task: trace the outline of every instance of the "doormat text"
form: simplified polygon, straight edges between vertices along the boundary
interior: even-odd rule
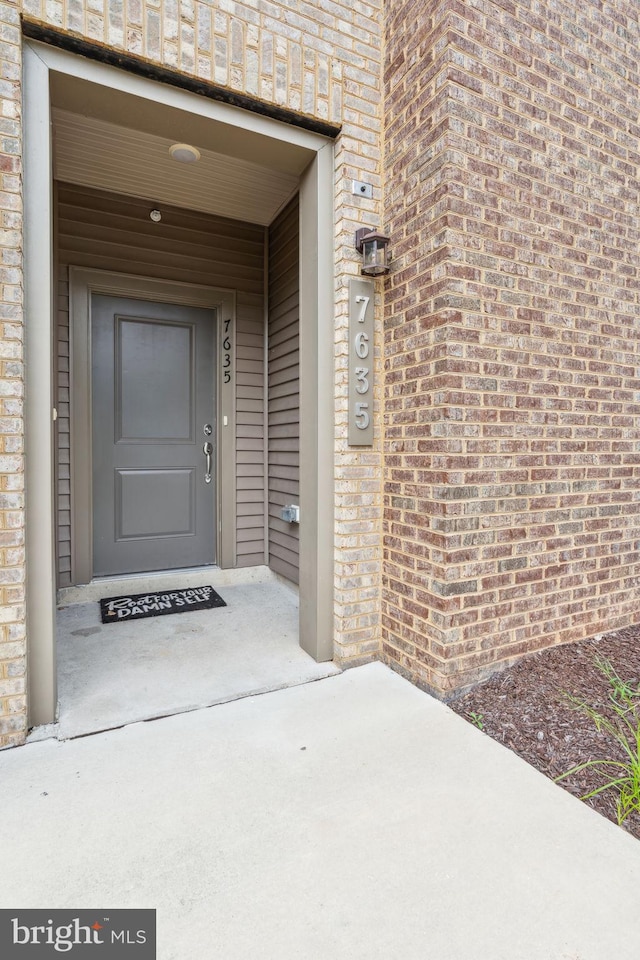
[[[104,624],[178,613],[200,610],[226,606],[225,602],[211,586],[202,586],[187,589],[171,590],[110,598],[100,600],[101,617]]]

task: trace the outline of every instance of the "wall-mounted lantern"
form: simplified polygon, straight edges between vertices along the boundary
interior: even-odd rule
[[[361,273],[368,276],[377,276],[387,274],[389,270],[387,249],[391,238],[365,227],[356,231],[355,238],[355,247],[362,255],[363,260]]]

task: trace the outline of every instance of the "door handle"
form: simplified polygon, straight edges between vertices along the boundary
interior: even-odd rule
[[[206,458],[206,462],[205,483],[210,484],[212,479],[212,462],[213,446],[210,441],[206,441],[203,446],[203,451]]]

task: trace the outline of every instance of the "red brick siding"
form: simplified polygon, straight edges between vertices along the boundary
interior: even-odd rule
[[[640,621],[640,378],[640,250],[640,35],[638,5],[619,1],[606,9],[592,0],[530,3],[395,0],[387,22],[385,88],[387,189],[385,223],[392,236],[395,265],[385,293],[385,354],[386,372],[383,645],[385,658],[419,682],[445,695],[523,653]]]

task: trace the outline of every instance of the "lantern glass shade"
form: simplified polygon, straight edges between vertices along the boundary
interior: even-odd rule
[[[371,276],[376,276],[383,275],[389,272],[387,260],[387,249],[389,242],[389,238],[383,234],[373,231],[365,232],[363,236],[358,237],[358,246],[362,253],[363,260],[362,273]]]

